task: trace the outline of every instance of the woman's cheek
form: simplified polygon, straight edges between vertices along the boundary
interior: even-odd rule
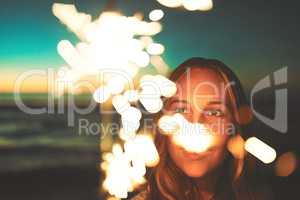
[[[229,116],[227,117],[208,117],[206,118],[204,123],[206,126],[207,129],[208,127],[209,132],[215,136],[221,136],[233,134],[230,132],[234,131],[235,127],[232,122],[230,117]]]

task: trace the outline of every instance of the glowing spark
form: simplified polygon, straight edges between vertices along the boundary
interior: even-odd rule
[[[106,87],[104,86],[99,88],[94,92],[93,96],[94,100],[99,103],[103,103],[107,101],[110,97],[111,95],[110,90]]]
[[[208,11],[212,9],[213,7],[213,1],[211,0],[197,0],[200,2],[199,5],[198,10],[203,11]]]
[[[115,196],[119,198],[127,198],[128,192],[131,192],[136,186],[141,184],[146,181],[144,177],[146,173],[146,166],[152,166],[156,165],[159,161],[159,157],[154,144],[152,140],[149,136],[143,135],[138,135],[132,140],[128,140],[125,144],[125,153],[122,148],[118,143],[113,145],[112,153],[105,154],[104,159],[106,164],[101,165],[106,172],[106,176],[105,180],[103,184],[104,188],[107,189],[110,194]]]
[[[142,90],[140,94],[140,101],[147,111],[151,113],[155,113],[159,112],[162,108],[163,107],[163,103],[160,97],[163,96],[168,98],[172,96],[176,93],[177,89],[176,84],[163,76],[159,75],[151,76],[153,75],[144,75],[140,80],[140,86]]]
[[[271,147],[255,137],[252,137],[248,139],[247,140],[245,143],[245,150],[247,151],[257,158],[263,162],[263,163],[268,164],[272,162],[276,159],[276,151]]]
[[[149,19],[153,21],[157,21],[161,20],[164,16],[164,12],[160,9],[154,9],[156,10],[152,10],[149,14]]]
[[[163,133],[167,135],[177,133],[175,132],[179,131],[180,126],[174,118],[173,116],[163,115],[165,116],[163,116],[159,119],[158,124],[159,128],[163,131]]]
[[[122,117],[136,121],[139,121],[141,119],[142,115],[141,111],[140,110],[136,108],[131,106],[132,107],[130,107],[123,112],[122,113]]]
[[[153,42],[153,39],[151,37],[147,36],[142,36],[140,39],[140,40],[142,43],[144,48],[145,48]]]
[[[110,93],[114,95],[119,94],[124,90],[125,86],[125,82],[123,82],[122,78],[118,76],[119,77],[116,76],[112,77],[107,81],[107,86],[110,92]]]
[[[186,120],[181,114],[177,113],[172,116],[164,116],[160,118],[159,122],[159,126],[163,131],[164,134],[171,135],[172,139],[173,142],[177,145],[182,147],[186,150],[191,152],[195,152],[197,153],[206,151],[209,148],[213,141],[213,138],[211,134],[208,130],[203,124],[197,123],[191,123]]]
[[[124,83],[130,82],[138,72],[139,68],[148,66],[150,62],[150,57],[146,50],[147,46],[153,41],[151,37],[162,31],[162,25],[158,22],[147,22],[142,20],[142,18],[136,15],[128,17],[115,12],[104,12],[96,19],[92,21],[91,15],[79,12],[74,5],[55,3],[52,8],[53,14],[74,33],[76,34],[81,41],[74,47],[68,40],[62,40],[58,45],[58,51],[74,72],[79,78],[88,75],[97,75],[103,69],[111,69],[111,75],[114,75],[115,70],[120,71],[131,78]],[[112,94],[120,94],[124,89],[125,85],[111,80],[114,84],[108,83],[110,89]]]
[[[136,135],[136,132],[132,131],[133,132],[127,132],[123,130],[125,129],[121,128],[119,132],[119,136],[122,140],[126,141],[134,139]]]
[[[193,124],[189,123],[182,126],[180,130],[176,134],[172,135],[173,142],[178,145],[181,146],[187,151],[198,153],[206,151],[210,146],[213,140],[212,136],[203,124]]]
[[[143,162],[145,166],[152,167],[158,164],[159,160],[159,156],[155,146],[151,137],[147,135],[141,134],[142,135],[137,135],[135,139],[127,141],[124,146],[125,150],[125,154],[132,160],[138,162]]]
[[[161,56],[151,56],[150,63],[151,61],[151,63],[155,68],[158,72],[159,74],[166,75],[168,74],[170,68],[164,61]]]
[[[183,1],[182,3],[184,8],[190,11],[194,11],[198,9],[199,9],[199,8],[201,5],[201,0],[183,0]]]
[[[159,55],[163,54],[163,53],[165,49],[163,45],[158,43],[152,43],[148,45],[147,48],[147,52],[151,55]]]
[[[161,99],[159,98],[150,98],[150,99],[146,97],[140,97],[140,101],[141,103],[149,113],[157,113],[162,109],[163,105],[163,103]]]
[[[125,117],[121,117],[121,121],[124,132],[124,134],[129,134],[138,130],[140,126],[140,122],[137,120],[132,120],[129,118]]]
[[[135,54],[133,59],[131,60],[134,62],[139,66],[142,67],[146,67],[150,62],[150,58],[148,54],[144,51],[139,51],[141,52],[138,52]]]
[[[127,98],[122,95],[117,95],[112,98],[112,103],[117,112],[120,114],[126,110],[130,107],[130,105],[127,99]]]
[[[212,0],[183,0],[183,7],[187,9],[188,10],[193,11],[197,10],[206,11],[211,10],[213,8],[213,4]]]
[[[236,136],[231,137],[228,142],[227,145],[227,147],[229,151],[235,158],[240,159],[244,158],[245,154],[244,146],[245,142],[241,136],[240,135],[236,135]]]
[[[284,177],[290,176],[296,169],[297,167],[297,159],[296,155],[292,152],[288,152],[281,155],[276,162],[275,167],[275,172],[277,176]]]
[[[84,36],[82,32],[83,28],[90,23],[91,23],[91,16],[83,13],[78,13],[75,6],[70,4],[64,4],[54,3],[52,9],[53,14],[58,18],[60,19],[62,23],[67,25],[70,30],[76,34],[79,38],[83,40],[84,38]]]
[[[160,4],[164,5],[164,6],[173,8],[182,6],[186,9],[190,11],[200,10],[203,11],[207,11],[212,9],[213,7],[213,1],[211,0],[157,0]]]
[[[158,84],[160,88],[161,95],[168,98],[172,97],[176,93],[177,89],[176,84],[165,77],[161,75],[156,75],[155,77],[156,81]]]
[[[67,40],[63,40],[59,42],[57,48],[58,52],[71,67],[77,69],[81,69],[83,66],[83,60],[82,60],[80,55],[76,49],[71,43],[71,42]]]
[[[129,102],[137,102],[139,99],[139,94],[137,90],[128,90],[124,92],[124,96],[127,98]]]
[[[157,0],[159,3],[167,7],[173,8],[178,7],[182,5],[182,0]]]

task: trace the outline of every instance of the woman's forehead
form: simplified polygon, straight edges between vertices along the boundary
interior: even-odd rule
[[[188,70],[176,81],[175,81],[178,89],[176,95],[181,96],[201,96],[204,98],[215,98],[217,99],[221,97],[227,86],[226,85],[224,81],[221,77],[220,74],[215,71],[211,69],[205,68],[192,68]]]

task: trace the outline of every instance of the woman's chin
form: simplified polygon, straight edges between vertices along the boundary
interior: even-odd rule
[[[186,175],[192,178],[200,178],[204,176],[204,173],[194,172],[189,172],[184,174],[186,174]]]
[[[202,177],[206,174],[206,170],[202,169],[200,168],[202,167],[198,167],[190,166],[192,167],[187,167],[184,169],[183,170],[184,173],[188,176],[192,178],[198,178]]]

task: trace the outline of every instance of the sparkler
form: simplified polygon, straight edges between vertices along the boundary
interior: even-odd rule
[[[121,117],[122,127],[119,132],[119,136],[124,142],[124,148],[119,144],[113,144],[112,153],[104,153],[102,167],[106,174],[106,178],[102,186],[111,194],[119,198],[126,198],[128,193],[132,191],[139,185],[145,183],[146,167],[155,167],[159,161],[159,156],[152,139],[149,135],[137,134],[142,116],[141,111],[132,105],[139,101],[149,113],[157,113],[162,109],[163,103],[161,97],[170,98],[177,92],[176,84],[162,75],[168,74],[169,68],[161,56],[166,48],[161,44],[153,41],[152,37],[161,31],[162,27],[159,21],[164,17],[164,12],[160,10],[152,10],[149,15],[150,22],[143,21],[139,15],[127,17],[115,12],[104,12],[95,20],[88,14],[78,12],[74,5],[54,3],[53,8],[53,14],[75,34],[81,41],[74,46],[69,40],[63,40],[59,42],[57,48],[58,52],[69,66],[59,69],[59,78],[69,82],[73,82],[86,75],[94,75],[105,69],[110,69],[111,73],[106,74],[100,87],[93,92],[93,99],[101,105],[112,98],[112,104]],[[173,142],[191,152],[202,152],[208,149],[213,142],[213,137],[205,126],[199,123],[190,123],[181,114],[175,114],[171,116],[162,116],[158,123],[163,133],[170,136]],[[238,140],[238,148],[232,148],[241,151],[241,146],[265,163],[271,163],[276,157],[276,151],[272,148],[256,138],[250,138],[245,143]],[[178,7],[182,6],[188,10],[210,10],[213,6],[212,0],[156,0],[166,7]],[[145,75],[140,79],[138,88],[128,87],[141,68],[148,66],[152,64],[160,75]],[[114,74],[116,70],[123,73]],[[235,156],[240,156],[239,151]]]
[[[103,12],[97,19],[93,20],[91,15],[80,12],[79,13],[74,5],[55,3],[52,8],[53,14],[75,34],[80,40],[79,44],[73,45],[69,40],[63,40],[59,42],[57,48],[58,52],[68,65],[68,70],[72,72],[73,80],[75,81],[86,75],[97,75],[100,71],[105,69],[105,81],[101,84],[106,85],[112,95],[121,93],[124,89],[126,84],[131,83],[140,68],[149,66],[152,56],[158,56],[162,54],[165,49],[163,45],[159,43],[154,43],[152,37],[162,31],[162,27],[159,21],[163,16],[159,11],[152,12],[151,18],[156,21],[149,22],[143,21],[139,15],[124,16],[119,13],[110,11]],[[165,67],[156,62],[151,62],[152,65],[161,72],[168,73],[165,69],[159,70],[160,66]],[[122,73],[120,74],[113,73],[117,71]],[[97,103],[100,100],[96,99]]]
[[[115,12],[103,12],[98,19],[93,21],[90,15],[78,12],[74,5],[60,4],[56,3],[52,6],[54,15],[74,33],[81,40],[78,44],[74,45],[68,40],[63,40],[59,42],[57,48],[58,52],[68,65],[68,80],[75,81],[86,75],[95,75],[103,70],[107,71],[99,89],[94,91],[93,97],[95,101],[102,104],[106,102],[111,98],[113,107],[121,116],[122,127],[119,134],[120,138],[125,141],[124,150],[120,144],[113,144],[112,153],[105,154],[101,167],[106,173],[106,178],[103,184],[104,188],[111,194],[119,198],[126,198],[128,192],[132,191],[136,186],[145,182],[146,166],[151,167],[155,166],[159,160],[159,156],[155,146],[151,137],[141,134],[135,134],[140,126],[140,120],[142,116],[142,112],[131,104],[140,101],[147,111],[153,113],[160,111],[162,104],[161,96],[169,97],[176,93],[176,85],[163,76],[151,76],[147,83],[141,81],[139,88],[135,89],[131,84],[140,68],[149,66],[150,62],[156,68],[159,73],[164,74],[168,73],[168,66],[160,56],[165,50],[163,45],[153,41],[152,37],[161,31],[162,27],[159,21],[163,18],[164,14],[162,10],[153,10],[149,15],[151,22],[147,22],[142,20],[139,15],[127,17]],[[157,91],[145,85],[151,85],[158,89]],[[157,94],[154,100],[151,95],[155,93]],[[65,76],[60,76],[61,80]]]
[[[141,184],[145,183],[146,166],[155,166],[159,161],[159,156],[152,139],[149,135],[141,134],[135,137],[131,140],[126,141],[124,145],[124,152],[120,144],[114,144],[112,151],[112,153],[107,153],[102,157],[104,157],[104,161],[101,166],[106,172],[106,178],[103,186],[108,190],[111,195],[114,195],[119,198],[126,198],[128,192],[133,191],[135,187]]]

